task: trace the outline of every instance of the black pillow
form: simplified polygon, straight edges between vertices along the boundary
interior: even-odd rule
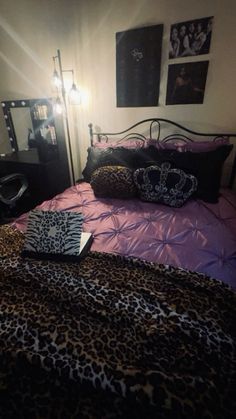
[[[134,170],[138,168],[147,167],[151,165],[160,164],[168,161],[175,167],[183,170],[187,173],[192,174],[197,178],[198,184],[198,188],[195,195],[207,202],[217,202],[218,198],[223,164],[233,147],[232,145],[224,145],[212,151],[195,153],[190,151],[184,152],[179,152],[175,150],[160,150],[152,146],[145,149],[126,149],[122,147],[114,149],[99,149],[90,147],[88,150],[88,157],[86,166],[83,172],[84,179],[89,182],[92,174],[96,169],[105,166],[124,166]]]
[[[206,202],[213,203],[218,202],[219,193],[222,171],[224,162],[230,153],[234,145],[224,145],[213,151],[196,153],[192,152],[180,152],[173,150],[161,150],[158,158],[159,162],[168,161],[174,166],[183,170],[187,173],[194,175],[197,179],[198,183],[198,187],[195,195]]]
[[[153,163],[158,162],[162,160],[160,152],[156,147],[151,146],[146,148],[129,149],[122,147],[102,149],[90,147],[87,149],[88,153],[87,162],[85,167],[82,173],[85,181],[90,182],[92,174],[95,170],[101,167],[108,166],[120,166],[127,167],[132,170],[134,170],[141,167],[145,167],[149,166]]]
[[[84,177],[85,181],[90,182],[92,174],[95,170],[101,167],[108,166],[120,166],[127,167],[133,169],[135,162],[135,157],[138,153],[137,154],[138,149],[126,149],[122,147],[102,149],[90,147],[87,151],[88,151],[88,156],[86,166],[82,173]]]
[[[197,188],[197,180],[192,174],[187,174],[181,169],[172,168],[170,163],[167,162],[160,165],[151,166],[146,168],[140,168],[135,171],[133,175],[135,184],[139,191],[139,195],[142,200],[150,202],[156,202],[175,207],[181,207],[193,194]]]

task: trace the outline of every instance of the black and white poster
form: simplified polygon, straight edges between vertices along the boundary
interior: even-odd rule
[[[162,43],[163,25],[153,26],[135,29],[116,33],[116,76],[117,98],[117,107],[140,107],[157,106],[159,102],[159,91]]]
[[[209,53],[210,49],[211,40],[212,34],[213,20],[213,16],[205,18],[183,22],[171,25],[170,33],[169,54],[170,59],[174,58],[200,55]]]
[[[168,70],[167,95],[166,96],[166,105],[187,104],[199,104],[203,103],[209,61],[201,61],[199,62],[189,62],[181,64],[177,64],[169,65]]]

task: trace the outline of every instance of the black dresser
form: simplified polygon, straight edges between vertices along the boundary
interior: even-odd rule
[[[63,191],[70,186],[70,180],[68,166],[67,162],[57,156],[46,162],[40,161],[38,151],[37,149],[31,149],[27,151],[20,151],[0,157],[0,177],[14,173],[21,173],[26,175],[29,185],[28,189],[23,196],[17,203],[17,215],[31,209],[45,200],[50,199],[57,194]]]

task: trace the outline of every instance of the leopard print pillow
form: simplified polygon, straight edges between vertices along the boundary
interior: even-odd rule
[[[95,195],[99,197],[110,198],[114,198],[127,199],[132,198],[136,196],[136,188],[134,183],[133,178],[132,170],[126,167],[120,166],[104,166],[94,171],[91,177],[91,181],[90,182]]]

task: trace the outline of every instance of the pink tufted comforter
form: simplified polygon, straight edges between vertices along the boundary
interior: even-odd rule
[[[223,281],[236,288],[236,197],[231,191],[224,189],[220,198],[218,204],[207,204],[200,200],[190,201],[181,208],[174,209],[163,205],[146,203],[137,199],[131,200],[99,199],[95,197],[89,183],[80,183],[52,199],[41,204],[40,208],[46,210],[62,210],[79,211],[84,214],[84,231],[92,232],[94,236],[92,250],[142,258],[149,261],[176,266],[206,274]],[[12,225],[23,231],[27,228],[27,214],[23,214]]]

